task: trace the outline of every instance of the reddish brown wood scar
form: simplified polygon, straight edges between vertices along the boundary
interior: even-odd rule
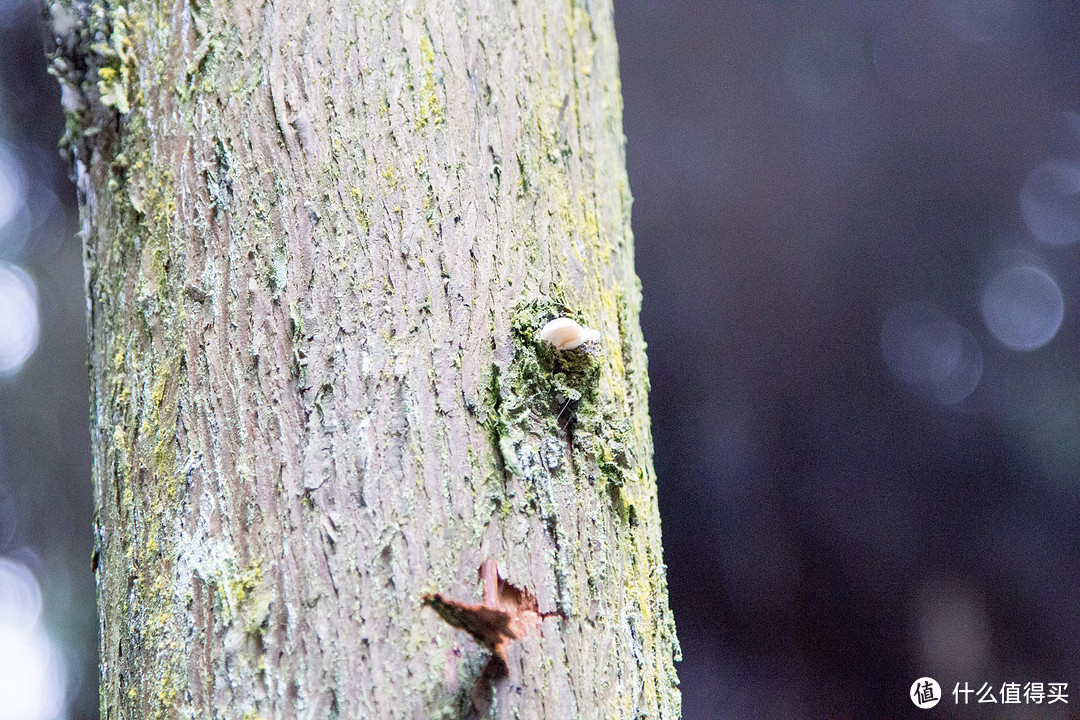
[[[545,618],[559,613],[540,613],[535,595],[528,590],[516,587],[499,575],[498,564],[495,559],[489,558],[480,566],[479,575],[483,583],[483,600],[481,604],[469,604],[449,599],[440,594],[430,594],[423,597],[423,602],[431,607],[451,626],[466,631],[481,645],[491,652],[498,665],[489,669],[494,678],[507,675],[506,651],[511,641],[522,638],[539,627]]]

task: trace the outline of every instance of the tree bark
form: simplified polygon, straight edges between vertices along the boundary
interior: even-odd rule
[[[275,0],[62,0],[51,7],[58,42],[54,65],[69,113],[67,137],[81,200],[89,315],[93,456],[98,538],[94,557],[101,615],[102,718],[141,718],[677,718],[681,709],[673,663],[678,647],[668,602],[651,454],[645,349],[638,323],[640,292],[634,269],[616,48],[610,2]],[[536,596],[536,628],[506,645],[508,677],[487,675],[488,651],[430,607],[432,597],[479,604],[478,568],[492,557],[507,582]],[[555,351],[537,337],[545,321],[565,314],[601,332],[600,342],[576,351]],[[491,707],[476,700],[489,682]]]

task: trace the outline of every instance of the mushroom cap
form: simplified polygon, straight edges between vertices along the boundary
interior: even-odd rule
[[[547,322],[539,333],[540,338],[553,346],[558,350],[574,350],[586,343],[599,341],[600,333],[596,330],[584,327],[568,317],[560,317]]]

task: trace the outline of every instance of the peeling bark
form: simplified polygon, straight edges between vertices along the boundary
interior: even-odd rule
[[[69,113],[64,145],[72,157],[81,203],[87,282],[104,718],[460,718],[477,716],[471,692],[490,655],[424,604],[425,595],[480,600],[477,567],[495,557],[508,582],[535,595],[538,628],[506,646],[507,677],[495,681],[489,716],[500,718],[677,718],[681,708],[672,661],[679,650],[667,598],[649,428],[645,348],[640,331],[611,3],[306,0],[63,0],[52,7],[58,50],[53,64]],[[565,315],[601,333],[590,348],[560,352],[538,338],[540,327]]]

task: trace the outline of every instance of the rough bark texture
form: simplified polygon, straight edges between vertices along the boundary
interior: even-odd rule
[[[275,0],[64,0],[51,8],[59,42],[54,69],[65,90],[86,250],[98,545],[95,556],[100,608],[103,718],[459,718],[477,714],[471,697],[489,653],[422,603],[426,594],[479,603],[478,567],[492,556],[512,584],[535,593],[544,621],[508,650],[509,676],[495,683],[493,718],[676,718],[680,703],[672,662],[678,645],[668,605],[651,455],[645,350],[638,324],[639,286],[634,273],[617,58],[610,2]],[[546,319],[566,314],[603,333],[592,352],[555,353],[535,336]]]

